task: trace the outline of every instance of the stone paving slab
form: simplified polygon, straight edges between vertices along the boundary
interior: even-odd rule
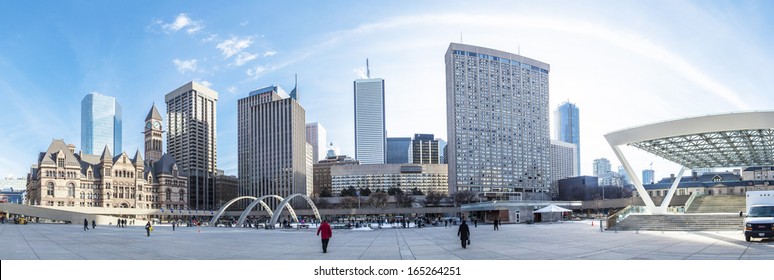
[[[326,255],[321,252],[319,237],[315,235],[315,229],[290,230],[280,229],[271,230],[239,228],[179,227],[174,231],[167,225],[155,226],[150,238],[146,236],[144,228],[140,226],[121,228],[104,226],[84,232],[81,225],[47,224],[0,224],[0,260],[7,260],[692,260],[774,260],[774,241],[746,242],[740,231],[702,232],[652,232],[610,231],[600,232],[598,228],[582,221],[539,225],[502,225],[498,232],[487,226],[471,227],[472,244],[466,249],[461,248],[455,228],[433,227],[401,229],[378,229],[369,231],[335,230]]]

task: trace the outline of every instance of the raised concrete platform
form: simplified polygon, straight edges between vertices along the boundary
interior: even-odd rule
[[[123,228],[103,226],[84,232],[82,225],[48,224],[0,225],[0,259],[5,260],[770,260],[774,259],[774,241],[745,242],[741,231],[668,232],[600,231],[598,226],[591,226],[590,220],[548,224],[505,224],[496,232],[489,223],[471,228],[472,244],[466,249],[461,249],[456,227],[432,227],[403,229],[351,230],[334,230],[327,255],[322,253],[319,237],[315,235],[315,229],[288,230],[280,229],[273,230],[237,228],[179,227],[173,232],[171,226],[158,225],[148,238],[142,225]]]

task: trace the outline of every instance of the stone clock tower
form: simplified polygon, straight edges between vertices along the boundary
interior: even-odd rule
[[[162,141],[163,130],[162,129],[162,118],[154,104],[152,107],[145,120],[145,127],[144,131],[145,139],[145,159],[150,161],[155,162],[161,159],[163,150]]]

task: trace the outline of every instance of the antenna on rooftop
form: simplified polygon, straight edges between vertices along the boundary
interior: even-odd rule
[[[369,60],[367,59],[366,58],[367,78],[370,79],[370,73]]]
[[[460,32],[460,42],[462,45],[463,41],[462,36],[462,32]]]

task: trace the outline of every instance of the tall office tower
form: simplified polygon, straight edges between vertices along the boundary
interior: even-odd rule
[[[550,150],[551,158],[550,162],[551,166],[551,194],[558,195],[559,188],[558,185],[559,180],[578,176],[576,172],[577,168],[577,161],[575,160],[577,147],[575,144],[554,140],[550,140]]]
[[[580,175],[580,164],[581,160],[580,156],[579,127],[579,109],[575,104],[568,101],[563,103],[554,111],[555,131],[555,139],[561,141],[575,144],[577,148],[576,153],[577,167],[576,174]]]
[[[145,120],[145,129],[144,133],[145,145],[145,159],[154,162],[160,160],[163,154],[163,139],[162,118],[154,103]]]
[[[440,164],[439,142],[435,139],[433,134],[415,134],[412,143],[412,160],[414,164]]]
[[[386,163],[391,164],[404,164],[412,162],[412,139],[409,137],[388,137],[386,140],[387,145],[386,148],[387,154],[386,159]]]
[[[190,82],[165,95],[165,100],[167,107],[167,153],[173,157],[189,177],[188,185],[189,193],[189,209],[218,209],[216,197],[217,153],[216,146],[216,105],[218,98],[217,92],[196,82]]]
[[[81,144],[83,153],[91,155],[102,152],[106,146],[117,155],[122,153],[122,107],[114,97],[103,95],[95,92],[85,96],[82,100],[81,105]]]
[[[448,149],[448,168],[450,193],[461,191],[483,192],[485,196],[500,199],[540,199],[549,187],[549,142],[549,64],[511,53],[475,46],[451,43],[445,55],[446,73]]]
[[[385,99],[384,98],[384,80],[380,78],[369,78],[367,79],[359,79],[354,81],[355,126],[355,158],[362,164],[384,164],[386,155]]]
[[[593,162],[593,176],[598,176],[598,177],[612,171],[611,166],[611,164],[609,160],[605,158],[598,158],[600,159],[595,159]]]
[[[313,164],[318,162],[320,160],[325,159],[326,155],[327,145],[327,134],[325,129],[322,125],[317,122],[311,123],[306,123],[306,142],[312,146],[313,152]]]
[[[279,86],[270,86],[250,92],[248,96],[238,100],[238,163],[239,195],[259,197],[266,195],[278,195],[284,197],[297,193],[311,195],[311,190],[307,188],[307,147],[305,131],[305,110]],[[279,202],[272,200],[266,202],[273,208],[277,206]],[[304,206],[297,200],[293,200],[293,206]]]
[[[643,183],[642,181],[643,185],[648,184],[654,184],[655,182],[655,171],[651,169],[646,169],[642,171]]]

